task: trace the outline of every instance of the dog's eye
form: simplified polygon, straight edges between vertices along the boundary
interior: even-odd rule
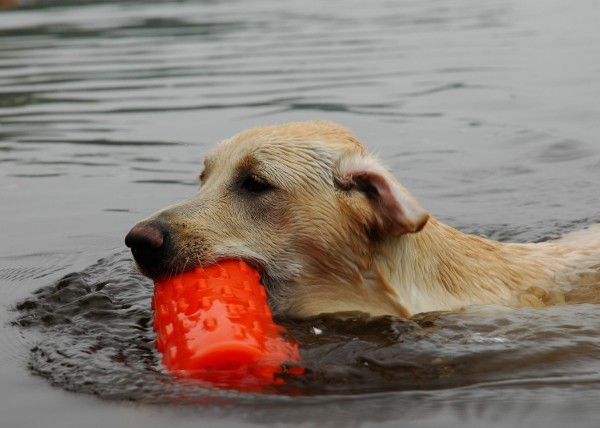
[[[265,192],[273,189],[274,187],[269,183],[263,179],[259,177],[253,175],[249,175],[242,181],[241,188],[247,192],[254,194],[264,193]]]

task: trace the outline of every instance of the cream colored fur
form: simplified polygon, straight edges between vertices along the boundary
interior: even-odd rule
[[[170,263],[172,273],[226,258],[242,258],[261,270],[273,310],[278,314],[301,317],[327,312],[357,310],[376,315],[388,314],[406,317],[419,312],[458,309],[468,305],[492,303],[510,306],[540,306],[570,302],[600,302],[600,225],[595,225],[556,241],[534,244],[501,243],[462,233],[432,218],[380,163],[370,156],[360,142],[347,129],[328,122],[304,122],[251,129],[223,142],[206,157],[200,191],[188,200],[159,212],[149,219],[169,224],[174,248]],[[268,188],[253,192],[256,183],[268,183]]]

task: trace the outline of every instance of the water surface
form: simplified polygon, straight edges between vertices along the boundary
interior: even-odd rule
[[[347,318],[344,323],[326,318],[285,324],[299,341],[308,372],[287,389],[264,395],[215,390],[203,385],[177,383],[163,373],[152,345],[153,335],[149,325],[151,284],[134,271],[122,243],[124,235],[139,218],[194,193],[203,155],[214,143],[250,126],[316,118],[337,121],[353,129],[433,215],[460,229],[507,241],[540,241],[600,221],[600,145],[597,140],[600,60],[598,14],[594,3],[561,0],[425,1],[252,1],[31,1],[0,13],[0,231],[0,412],[5,426],[212,426],[295,425],[368,426],[597,426],[600,360],[598,306],[589,305],[484,313],[422,315],[412,320]]]

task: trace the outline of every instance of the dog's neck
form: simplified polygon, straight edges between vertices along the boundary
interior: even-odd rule
[[[557,298],[548,294],[552,273],[547,270],[550,254],[542,250],[543,247],[526,244],[505,244],[462,233],[432,218],[422,231],[382,243],[386,248],[376,256],[373,264],[374,276],[382,278],[381,286],[412,315],[419,312],[442,310],[454,310],[463,306],[490,303],[499,303],[512,306],[530,305],[544,305],[544,300]]]

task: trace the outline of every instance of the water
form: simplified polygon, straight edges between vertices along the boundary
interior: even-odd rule
[[[424,315],[409,321],[390,319],[336,321],[325,318],[285,324],[300,343],[308,374],[293,381],[289,389],[263,395],[213,390],[202,385],[176,383],[160,370],[148,322],[151,285],[133,271],[121,240],[137,220],[194,192],[203,154],[216,142],[248,127],[269,123],[318,118],[334,120],[352,128],[371,150],[377,153],[432,214],[460,229],[508,241],[540,241],[600,221],[598,184],[600,157],[597,129],[600,58],[597,7],[592,1],[541,0],[443,1],[364,2],[70,1],[30,1],[22,7],[0,12],[0,233],[0,414],[6,427],[59,426],[298,426],[597,426],[600,391],[600,315],[595,304],[506,312]]]

